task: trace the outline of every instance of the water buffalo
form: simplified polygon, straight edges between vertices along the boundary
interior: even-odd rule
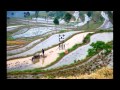
[[[40,59],[40,55],[39,54],[35,54],[32,58],[32,62],[33,61],[37,59]]]

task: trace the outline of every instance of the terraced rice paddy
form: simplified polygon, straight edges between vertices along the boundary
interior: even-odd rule
[[[31,49],[22,53],[10,56],[7,57],[7,59],[18,57],[29,55],[36,53],[38,51],[40,51],[43,47],[44,49],[52,46],[59,43],[59,34],[54,34],[56,35],[53,35],[47,39],[38,44]],[[63,33],[65,35],[64,39],[66,39],[70,36],[76,33],[81,32],[79,31],[73,31],[69,32]],[[14,49],[13,53],[15,51],[16,52]],[[18,48],[18,50],[19,50],[19,49]]]
[[[85,58],[87,54],[87,50],[92,47],[89,45],[93,42],[100,41],[108,42],[113,40],[113,33],[109,32],[111,33],[99,33],[92,36],[91,35],[90,43],[86,45],[80,47],[74,51],[62,58],[59,62],[52,66],[45,69],[50,69],[59,67],[64,65],[68,65],[74,62],[74,60],[78,61],[76,60],[81,60]]]

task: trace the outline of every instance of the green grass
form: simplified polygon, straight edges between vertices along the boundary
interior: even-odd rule
[[[59,33],[63,33],[69,31],[67,30],[60,30]]]
[[[63,33],[71,31],[75,31],[75,30],[69,30],[65,29],[67,30],[61,30],[57,33]],[[77,31],[79,30],[76,30],[76,32]]]
[[[83,43],[88,43],[90,40],[90,36],[94,34],[95,33],[90,33],[84,38]]]
[[[45,72],[45,70],[42,70],[38,68],[34,68],[36,69],[28,70],[22,70],[24,71],[17,70],[6,73],[9,74],[17,74],[15,75],[20,74],[25,74],[30,73],[34,74],[42,72]]]
[[[83,44],[75,44],[73,47],[68,49],[68,51],[69,53],[73,51],[82,45]]]
[[[87,32],[92,32],[96,33],[109,32],[113,32],[113,30],[107,29],[109,30],[97,29],[92,29],[88,30],[82,30],[80,31]]]

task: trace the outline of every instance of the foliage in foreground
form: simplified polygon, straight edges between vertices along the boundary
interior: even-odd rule
[[[95,71],[96,72],[94,72],[90,74],[79,75],[75,76],[61,77],[57,77],[54,79],[113,79],[113,69],[105,67],[104,67],[100,69]],[[49,78],[48,77],[48,79],[49,79]]]
[[[89,49],[88,52],[88,56],[92,56],[99,52],[101,50],[105,50],[105,54],[109,54],[107,53],[111,52],[111,50],[112,46],[110,45],[109,44],[109,43],[104,44],[106,43],[102,41],[97,41],[95,44],[94,42],[89,46],[91,46],[93,47]]]

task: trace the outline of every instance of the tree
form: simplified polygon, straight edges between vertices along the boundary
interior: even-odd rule
[[[14,15],[13,11],[11,14],[12,15]]]
[[[24,17],[27,18],[31,15],[30,14],[29,12],[24,12]]]
[[[14,17],[14,12],[11,13],[12,17]]]
[[[92,11],[88,11],[87,13],[88,17],[91,17],[93,13]]]
[[[72,15],[70,13],[66,13],[64,17],[64,20],[67,24],[67,26],[69,22],[72,17]]]
[[[53,22],[55,25],[56,28],[56,25],[59,25],[59,21],[57,17],[56,17]],[[57,33],[57,28],[56,31]]]

